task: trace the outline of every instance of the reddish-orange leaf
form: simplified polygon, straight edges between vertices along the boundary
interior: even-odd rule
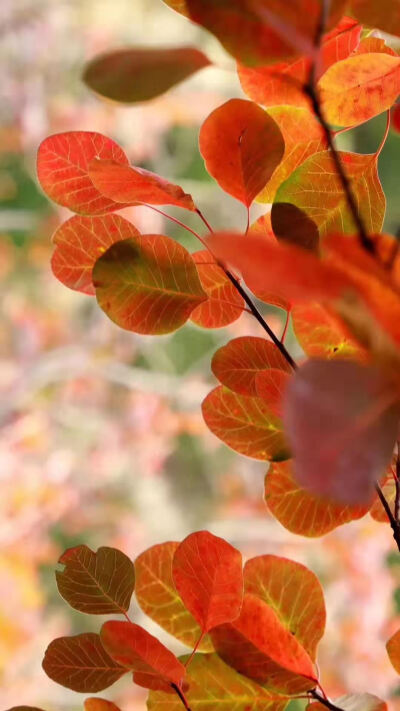
[[[228,622],[235,619],[239,614],[242,605],[243,591],[242,557],[240,552],[223,539],[216,536],[206,531],[201,531],[189,535],[179,546],[174,555],[172,572],[175,585],[185,605],[198,622],[203,633],[224,622]]]
[[[108,316],[121,327],[138,333],[151,334],[164,334],[175,330],[185,323],[195,307],[208,298],[201,286],[195,263],[186,249],[171,238],[161,235],[143,235],[135,238],[114,243],[96,263],[93,270],[93,277],[98,303]]]
[[[395,132],[399,134],[400,132],[400,104],[398,104],[393,107],[392,116],[392,126]]]
[[[362,27],[356,20],[348,17],[343,17],[336,27],[330,32],[324,36],[324,40],[321,47],[321,55],[319,69],[319,75],[321,75],[332,65],[347,58],[351,53],[357,49],[359,45]]]
[[[73,131],[53,135],[45,139],[39,147],[37,161],[37,175],[42,188],[47,195],[54,201],[80,214],[97,215],[106,213],[123,208],[121,204],[103,195],[93,184],[89,174],[89,165],[95,158],[114,161],[118,164],[128,165],[128,158],[118,144],[100,133],[81,131]]]
[[[231,390],[242,395],[257,397],[256,378],[257,373],[271,368],[291,372],[290,366],[277,347],[271,342],[259,337],[243,336],[232,340],[217,350],[212,359],[211,364],[212,372],[220,382]]]
[[[202,407],[203,416],[208,427],[217,437],[234,450],[249,457],[261,460],[271,460],[278,461],[288,458],[289,450],[284,436],[282,423],[280,419],[273,415],[267,404],[260,398],[241,395],[221,386],[212,390],[203,402]]]
[[[199,70],[211,64],[207,57],[200,50],[190,47],[168,48],[161,49],[147,47],[122,49],[100,55],[91,60],[85,69],[83,79],[90,89],[102,96],[115,101],[125,103],[131,103],[147,101],[164,93]]]
[[[53,241],[56,246],[51,262],[53,273],[64,284],[70,288],[90,295],[95,294],[92,278],[92,270],[97,259],[114,243],[140,234],[135,226],[127,220],[118,215],[108,213],[108,215],[92,217],[86,216],[75,216],[66,221],[58,228],[53,237]]]
[[[364,122],[390,108],[400,93],[400,57],[388,55],[387,53],[369,53],[350,57],[331,66],[320,79],[318,86],[322,107],[326,120],[332,124],[339,126],[350,126]]]
[[[273,608],[254,595],[245,593],[242,609],[239,617],[231,623],[221,625],[212,630],[211,634],[216,650],[223,660],[242,674],[269,688],[288,694],[300,693],[315,687],[316,683],[314,667],[309,655],[289,630],[283,626]]]
[[[384,701],[374,695],[367,693],[363,693],[344,696],[334,699],[332,703],[338,708],[343,709],[343,711],[388,711],[388,706]],[[323,711],[327,708],[323,703],[315,702],[307,705],[307,711]]]
[[[250,101],[239,99],[231,99],[211,113],[202,126],[199,139],[200,150],[208,171],[225,191],[249,207],[254,199],[268,181],[284,155],[284,140],[276,123],[262,108]]]
[[[386,645],[387,652],[390,660],[394,668],[399,675],[400,673],[400,630],[398,630],[388,641]]]
[[[122,165],[112,160],[103,160],[95,159],[90,162],[89,174],[92,181],[100,193],[111,200],[122,203],[148,203],[154,205],[174,205],[192,211],[196,209],[191,196],[185,193],[180,187],[169,182],[156,174],[141,168]]]
[[[377,53],[386,53],[394,57],[399,56],[390,46],[386,44],[384,39],[371,35],[364,38],[360,43],[356,50],[353,54],[356,55],[374,52]]]
[[[85,711],[120,711],[119,707],[112,702],[107,700],[96,697],[93,697],[86,699],[84,703],[84,707]]]
[[[371,502],[374,492],[374,484],[382,475],[391,459],[399,425],[400,407],[397,403],[398,395],[379,368],[362,366],[354,362],[341,360],[310,360],[293,375],[287,387],[285,414],[286,431],[293,451],[295,475],[300,484],[315,494],[325,496],[341,503],[362,505]]]
[[[254,234],[276,245],[277,241],[272,229],[271,218],[271,213],[266,214],[261,216],[251,225],[249,233],[254,236]],[[274,305],[287,311],[290,309],[290,305],[289,301],[272,293],[262,288],[254,293],[258,299],[267,303]]]
[[[248,97],[257,103],[267,107],[273,107],[289,105],[308,109],[307,114],[310,118],[310,101],[303,89],[306,82],[310,68],[310,63],[302,57],[289,62],[282,62],[265,66],[249,67],[238,63],[238,75],[243,90]]]
[[[173,557],[180,543],[176,542],[167,542],[152,546],[136,558],[135,563],[136,580],[135,591],[137,600],[142,610],[146,614],[168,632],[188,646],[193,648],[200,637],[201,629],[192,615],[185,607],[175,587],[172,575],[172,569]],[[213,645],[207,634],[198,647],[199,651],[207,652],[213,650]]]
[[[100,547],[96,553],[85,545],[81,545],[64,551],[58,562],[64,566],[64,571],[56,571],[56,577],[58,589],[63,598],[75,609],[88,614],[123,614],[128,611],[135,584],[135,573],[132,561],[123,553],[116,549],[108,547]]]
[[[310,357],[331,359],[335,358],[365,361],[367,357],[366,352],[351,335],[345,325],[332,310],[317,303],[295,304],[291,312],[293,325],[296,337],[305,353]]]
[[[283,626],[290,631],[314,661],[318,644],[324,633],[326,618],[325,602],[321,585],[313,572],[297,562],[273,555],[263,555],[248,560],[244,568],[244,577],[245,591],[258,597],[273,608]]]
[[[127,672],[126,668],[117,663],[105,650],[98,634],[90,633],[85,633],[71,637],[62,637],[52,641],[46,651],[42,666],[46,674],[54,681],[68,688],[78,692],[93,693],[106,689]]]
[[[400,5],[399,0],[380,0],[378,3],[377,0],[351,0],[351,10],[360,22],[370,27],[380,29],[390,34],[400,35]]]
[[[316,537],[324,535],[339,526],[362,517],[367,513],[369,507],[351,506],[341,505],[315,495],[306,490],[298,484],[293,475],[292,461],[271,465],[265,479],[265,501],[270,511],[281,524],[290,531],[296,534],[309,537]]]
[[[282,370],[274,369],[260,371],[255,374],[255,384],[257,393],[257,397],[261,398],[267,405],[270,411],[278,418],[282,418],[283,414],[283,404],[286,388],[290,379],[290,374]]]
[[[394,511],[396,496],[396,485],[395,481],[396,471],[396,466],[392,463],[389,467],[385,476],[380,483],[381,488],[385,498],[389,505],[392,511]],[[388,516],[378,496],[376,498],[369,512],[371,516],[375,521],[383,523],[388,523]]]
[[[192,257],[197,266],[198,273],[202,287],[208,296],[207,300],[194,309],[190,317],[193,322],[202,327],[207,328],[220,328],[229,324],[235,321],[242,315],[244,307],[244,301],[224,272],[222,268],[218,266],[210,253],[206,249],[192,254]]]
[[[139,685],[168,691],[171,684],[179,685],[184,677],[185,673],[185,668],[172,652],[165,647],[157,638],[150,634],[143,628],[131,622],[109,621],[104,624],[101,629],[101,640],[105,649],[118,664],[134,672],[134,682],[137,673]]]

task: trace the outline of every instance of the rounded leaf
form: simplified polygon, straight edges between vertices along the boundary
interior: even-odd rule
[[[96,697],[92,697],[85,700],[84,705],[84,711],[120,711],[119,707],[112,702],[107,700]]]
[[[242,315],[244,308],[244,301],[221,267],[215,261],[207,250],[192,253],[192,257],[196,264],[201,284],[208,297],[207,301],[195,308],[191,315],[191,320],[198,325],[205,328],[221,328],[234,322]]]
[[[386,645],[387,652],[391,663],[394,668],[399,675],[400,673],[400,630],[398,630],[388,641]]]

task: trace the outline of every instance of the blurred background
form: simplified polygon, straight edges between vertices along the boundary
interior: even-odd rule
[[[319,660],[324,688],[333,696],[351,691],[371,691],[396,704],[399,682],[385,655],[384,642],[400,624],[400,568],[388,528],[367,517],[319,539],[307,540],[290,534],[268,514],[262,499],[265,466],[232,453],[207,431],[200,414],[200,402],[214,384],[209,362],[214,351],[233,336],[261,333],[247,314],[229,328],[206,332],[192,325],[165,337],[144,337],[119,330],[98,308],[94,299],[68,290],[53,277],[50,267],[52,233],[68,212],[49,203],[35,181],[35,157],[39,141],[54,132],[83,129],[105,133],[122,144],[134,164],[156,171],[194,195],[213,227],[243,227],[247,218],[239,204],[225,195],[207,175],[197,148],[198,128],[211,110],[232,96],[242,96],[233,64],[214,39],[156,0],[2,0],[0,10],[0,478],[0,708],[28,703],[52,711],[81,709],[85,697],[53,684],[40,669],[45,646],[56,636],[98,629],[101,620],[71,611],[58,595],[53,572],[63,549],[78,544],[117,546],[133,558],[150,545],[166,540],[179,540],[194,530],[207,528],[240,548],[246,557],[269,552],[294,558],[316,571],[325,587],[329,621]],[[94,97],[79,79],[85,62],[100,52],[129,44],[179,45],[194,44],[203,48],[217,63],[163,97],[140,107],[122,108]],[[392,132],[380,160],[380,175],[388,200],[387,230],[396,232],[400,221],[400,205],[397,195],[400,138]],[[341,137],[343,147],[364,152],[376,150],[384,129],[385,117],[379,117],[361,129]],[[125,212],[142,231],[163,231],[197,250],[183,232],[142,207]],[[101,696],[114,700],[125,711],[144,708],[145,691],[121,681]],[[179,653],[179,645],[146,619],[146,627]],[[279,331],[282,326],[279,310],[268,309],[270,324]],[[133,604],[132,617],[141,622],[141,613]],[[253,216],[266,212],[266,206],[257,207]]]

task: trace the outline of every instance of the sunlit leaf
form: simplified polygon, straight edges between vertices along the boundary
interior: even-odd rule
[[[175,587],[172,576],[172,564],[174,555],[180,543],[177,542],[167,542],[150,547],[135,559],[136,582],[135,589],[136,598],[143,612],[156,622],[164,629],[189,647],[193,648],[200,637],[201,629],[194,618],[184,605]],[[214,650],[210,638],[205,636],[199,646],[199,651],[208,652]]]
[[[66,221],[58,228],[53,237],[55,248],[51,262],[53,273],[61,282],[70,288],[89,294],[95,294],[92,278],[92,270],[96,261],[110,246],[116,242],[133,237],[139,234],[135,226],[127,220],[118,215],[108,213],[108,215],[92,217],[86,216],[75,216]]]
[[[261,237],[262,239],[274,244],[277,245],[277,239],[272,230],[271,217],[271,213],[270,212],[259,217],[256,221],[251,224],[248,235]],[[288,311],[291,307],[290,303],[287,299],[280,297],[264,288],[262,284],[257,291],[254,291],[255,296],[260,300]],[[248,236],[246,236],[246,249],[247,247],[247,240]]]
[[[128,158],[118,144],[100,133],[81,131],[73,131],[53,135],[45,139],[39,146],[37,161],[37,175],[42,188],[47,195],[55,202],[81,214],[96,215],[107,213],[122,208],[122,205],[103,195],[93,184],[89,176],[89,165],[95,158],[114,161],[118,164],[128,165]]]
[[[324,633],[326,618],[325,604],[322,588],[315,574],[304,566],[291,560],[273,555],[263,555],[248,560],[244,568],[244,575],[245,591],[258,597],[273,608],[284,627],[291,632],[308,653],[313,661],[315,661],[317,646]]]
[[[369,507],[351,506],[341,505],[315,495],[301,487],[293,477],[292,461],[271,465],[265,479],[265,501],[270,511],[283,526],[293,533],[309,537],[316,537],[324,535],[339,526],[362,517],[367,513]]]
[[[396,497],[396,482],[395,484],[396,469],[395,465],[391,464],[388,469],[386,475],[380,483],[383,494],[392,512],[394,512]],[[375,521],[383,523],[388,523],[389,519],[380,499],[377,496],[369,512],[371,516]]]
[[[287,703],[285,699],[281,699],[249,679],[241,675],[228,665],[216,654],[196,654],[190,663],[185,681],[185,695],[192,711],[213,711],[217,708],[223,711],[274,711],[283,711]],[[160,692],[151,692],[148,698],[148,711],[181,711],[183,705],[177,696],[173,697]],[[187,657],[181,660],[186,661]]]
[[[234,338],[216,351],[211,362],[211,369],[217,379],[224,385],[231,390],[242,395],[257,397],[256,374],[261,371],[271,368],[277,368],[287,372],[291,372],[290,366],[277,347],[273,343],[262,338],[250,336]]]
[[[336,360],[326,361],[317,359],[309,361],[296,372],[287,387],[285,414],[286,431],[293,451],[295,476],[299,483],[312,492],[346,504],[366,504],[372,500],[375,481],[381,477],[391,459],[399,424],[400,406],[396,404],[396,394],[392,385],[378,368],[364,366],[348,361]]]
[[[216,650],[224,661],[241,673],[266,687],[282,693],[294,694],[316,687],[315,671],[310,657],[290,631],[283,626],[274,610],[256,595],[245,593],[241,614],[235,621],[215,627],[211,633]]]
[[[135,573],[132,561],[122,552],[114,548],[102,547],[95,553],[85,545],[69,549],[63,553],[58,562],[64,565],[63,571],[56,571],[56,577],[58,589],[63,598],[75,609],[90,614],[120,614],[128,611],[135,583]]]
[[[162,49],[146,47],[116,50],[97,56],[89,62],[83,75],[83,79],[87,86],[101,96],[123,103],[131,103],[147,101],[164,93],[199,70],[210,65],[210,61],[201,51],[190,47],[170,48]]]
[[[342,696],[333,700],[333,704],[344,711],[388,711],[387,703],[374,695],[366,693]],[[307,711],[322,711],[327,708],[323,703],[315,702],[307,705]]]
[[[92,697],[85,700],[84,705],[84,711],[120,711],[119,707],[112,702],[107,700],[96,697]]]
[[[123,165],[112,160],[101,160],[95,159],[90,162],[89,174],[92,181],[101,194],[114,201],[122,203],[148,203],[154,205],[174,205],[192,211],[196,209],[191,196],[185,193],[180,186],[174,185],[156,174],[140,168]]]
[[[319,75],[323,74],[330,66],[338,62],[347,58],[351,53],[357,49],[359,45],[362,27],[356,20],[348,17],[343,17],[336,27],[330,32],[324,36],[323,42],[321,48],[321,55],[319,67]]]
[[[207,301],[195,308],[190,317],[193,322],[202,327],[207,328],[221,328],[235,321],[242,315],[244,307],[244,301],[221,267],[217,265],[215,261],[207,250],[203,250],[198,252],[193,253],[192,257],[196,264],[201,284],[208,297]]]
[[[151,334],[164,334],[175,330],[186,322],[194,308],[207,299],[207,295],[202,289],[195,264],[187,250],[171,238],[161,235],[144,235],[135,238],[116,243],[96,262],[93,271],[93,279],[99,304],[108,316],[121,327],[138,333]]]
[[[250,99],[266,107],[280,107],[290,105],[306,109],[310,119],[310,101],[304,90],[305,85],[310,71],[309,63],[306,59],[301,57],[290,62],[282,62],[265,66],[250,67],[238,63],[238,75],[243,90]]]
[[[178,547],[174,555],[172,572],[175,585],[186,607],[199,623],[203,633],[207,632],[216,625],[233,620],[238,616],[242,605],[243,591],[242,557],[240,552],[223,539],[205,531],[201,531],[189,535]]]
[[[166,690],[172,684],[179,685],[185,674],[185,668],[172,652],[165,647],[159,640],[137,624],[129,622],[109,621],[102,626],[101,633],[101,641],[105,649],[118,664],[133,671],[134,682],[136,673],[139,675],[139,685]]]
[[[257,396],[265,402],[273,415],[280,418],[283,416],[283,404],[286,388],[290,379],[290,373],[277,369],[267,369],[256,373],[255,380]]]
[[[295,335],[305,353],[309,356],[315,358],[319,357],[329,359],[337,358],[364,361],[367,355],[363,348],[352,337],[343,323],[328,307],[324,307],[317,303],[295,304],[291,313]]]
[[[400,4],[399,0],[381,0],[378,2],[375,0],[351,0],[351,10],[360,22],[370,27],[380,29],[390,34],[400,35]]]
[[[208,427],[217,437],[234,450],[249,457],[261,460],[273,460],[277,461],[288,458],[289,454],[288,446],[283,433],[283,426],[281,420],[272,414],[265,402],[261,398],[244,396],[229,390],[222,385],[211,391],[204,401],[202,406],[203,416]]]
[[[98,634],[90,633],[85,633],[72,637],[63,637],[53,640],[47,648],[43,662],[43,668],[46,674],[54,681],[68,688],[78,692],[93,693],[106,689],[126,673],[126,669],[113,660],[104,649]]]

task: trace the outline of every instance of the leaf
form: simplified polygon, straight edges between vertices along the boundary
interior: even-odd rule
[[[212,64],[203,52],[191,47],[186,47],[159,49],[147,47],[145,48],[129,48],[117,50],[97,56],[88,63],[83,74],[83,80],[89,88],[101,96],[122,103],[136,103],[150,100],[164,93],[201,69]]]
[[[347,17],[343,17],[336,27],[330,32],[324,36],[323,42],[321,47],[320,70],[320,75],[327,71],[330,66],[340,61],[345,59],[354,51],[358,48],[362,29],[361,25],[354,19]]]
[[[274,202],[272,206],[271,215],[272,226],[275,234],[279,241],[301,247],[301,248],[318,254],[319,250],[319,234],[317,226],[304,212],[297,207],[289,203]]]
[[[66,221],[58,228],[53,237],[53,242],[56,246],[52,257],[51,264],[54,275],[65,285],[72,289],[91,295],[95,294],[92,278],[92,270],[97,259],[114,243],[132,237],[136,237],[139,233],[135,226],[127,220],[118,215],[110,214],[102,216],[91,217],[83,216],[75,216]]]
[[[89,174],[92,181],[100,193],[111,200],[121,203],[148,203],[152,205],[174,205],[192,211],[196,209],[191,196],[187,194],[178,186],[170,183],[156,174],[140,168],[123,165],[111,160],[104,160],[92,159],[89,168]]]
[[[239,63],[237,69],[240,82],[244,93],[252,100],[267,107],[281,108],[285,105],[307,109],[307,114],[310,119],[310,101],[304,90],[309,72],[309,61],[301,57],[290,62],[282,62],[264,66],[249,67]],[[313,123],[313,117],[310,122]]]
[[[128,158],[118,144],[100,133],[81,131],[73,131],[53,135],[45,139],[39,146],[37,160],[37,173],[40,184],[45,193],[55,202],[81,214],[96,215],[104,214],[122,208],[122,205],[104,196],[93,184],[89,174],[89,165],[93,159],[111,160],[122,165],[128,165]]]
[[[382,0],[378,3],[374,0],[351,0],[351,9],[353,13],[361,23],[371,27],[380,29],[390,34],[400,35],[400,4],[399,0]]]
[[[334,705],[346,711],[387,711],[388,708],[386,703],[374,695],[367,693],[362,693],[360,694],[353,694],[340,697],[334,700]],[[312,703],[307,706],[307,711],[322,711],[327,707],[317,701],[316,703]]]
[[[317,225],[321,238],[328,234],[339,234],[354,235],[357,230],[330,152],[324,151],[313,155],[300,165],[280,187],[275,196],[275,203],[290,203],[303,211]],[[364,222],[367,232],[376,233],[381,232],[385,211],[386,200],[378,177],[376,156],[339,152],[339,157],[351,184],[351,188],[359,210],[360,215]]]
[[[96,697],[92,697],[85,700],[84,705],[84,711],[120,711],[119,707],[112,702],[107,700]]]
[[[211,635],[217,652],[224,661],[241,673],[266,687],[282,693],[297,694],[315,687],[316,683],[314,667],[308,654],[293,635],[282,625],[275,611],[263,601],[254,595],[245,593],[241,614],[234,622],[218,626],[212,630]]]
[[[275,169],[279,164],[284,153],[284,140],[276,123],[264,110],[252,102],[240,99],[231,99],[211,113],[201,127],[199,139],[200,151],[204,159],[208,171],[225,191],[249,207],[257,195],[267,183]]]
[[[304,648],[314,662],[317,646],[324,633],[326,618],[325,602],[321,585],[314,573],[301,564],[285,558],[272,555],[263,555],[248,560],[244,568],[244,577],[245,591],[257,596],[274,610],[283,626],[291,633]]]
[[[291,372],[291,367],[279,350],[273,343],[262,338],[249,336],[244,336],[232,340],[217,350],[211,361],[211,369],[216,378],[229,389],[239,394],[257,397],[256,378],[257,373],[270,368],[279,369],[286,372]]]
[[[381,481],[380,484],[383,494],[392,511],[394,511],[396,496],[396,486],[395,482],[396,472],[396,465],[392,463],[388,468],[385,475]],[[380,500],[377,496],[369,512],[372,518],[376,521],[382,523],[388,523],[388,516]]]
[[[172,684],[179,685],[185,675],[185,668],[172,652],[165,647],[158,639],[136,624],[130,622],[108,621],[102,627],[100,635],[103,646],[113,659],[121,665],[133,671],[133,680],[138,673],[139,684],[148,688],[167,688]]]
[[[84,633],[71,637],[62,637],[52,641],[46,651],[42,666],[46,674],[54,681],[74,691],[95,693],[104,690],[110,686],[126,673],[126,669],[113,660],[104,649],[98,634],[90,633]]]
[[[319,94],[323,112],[326,119],[329,123],[339,126],[350,126],[364,122],[390,108],[395,101],[400,92],[400,57],[394,57],[385,53],[370,53],[357,55],[336,63],[327,70],[318,83]]]
[[[400,674],[400,630],[398,630],[388,641],[386,645],[386,649],[391,663],[397,673]]]
[[[189,18],[189,12],[188,12],[186,0],[162,0],[164,3],[176,11],[185,16]]]
[[[200,626],[203,634],[207,632],[216,625],[233,620],[238,616],[242,605],[243,591],[242,557],[240,552],[223,539],[205,531],[201,531],[188,535],[177,549],[174,556],[172,571],[174,583],[186,607],[196,619]]]
[[[173,557],[180,543],[174,542],[167,542],[150,547],[135,559],[136,584],[135,591],[137,600],[143,612],[147,615],[164,629],[189,647],[193,648],[200,637],[201,630],[191,613],[186,609],[174,585],[172,574]],[[207,635],[198,646],[199,651],[208,652],[214,650],[210,639]]]
[[[261,398],[267,405],[271,413],[277,417],[282,419],[283,413],[283,404],[285,392],[290,378],[290,373],[277,369],[269,369],[256,373],[255,381],[257,393],[257,397]]]
[[[281,184],[290,177],[293,172],[310,156],[322,151],[326,148],[326,140],[319,122],[307,109],[287,106],[276,106],[269,109],[268,113],[278,125],[282,133],[285,144],[285,152],[281,162],[274,172],[271,178],[257,197],[257,202],[273,202],[276,193]]]
[[[56,571],[56,577],[58,589],[63,598],[75,609],[88,614],[122,614],[128,611],[135,584],[135,573],[132,561],[123,553],[117,549],[106,547],[100,547],[96,553],[84,545],[69,549],[63,553],[58,562],[65,566],[63,571]]]
[[[205,301],[207,297],[201,286],[195,264],[186,249],[170,238],[162,235],[143,235],[113,244],[96,263],[93,270],[93,277],[97,300],[100,306],[111,319],[121,327],[138,333],[151,334],[164,334],[175,330],[185,323],[196,306]]]
[[[324,307],[317,303],[302,303],[294,305],[291,313],[294,332],[301,347],[308,356],[314,358],[339,359],[346,359],[364,362],[367,358],[366,352],[351,335],[342,321],[328,307]]]
[[[235,451],[255,459],[277,461],[288,458],[289,453],[283,432],[283,428],[281,420],[272,414],[267,406],[261,398],[241,395],[220,386],[211,391],[202,403],[202,410],[204,419],[211,432]]]
[[[201,284],[208,297],[207,301],[195,308],[190,317],[193,322],[204,328],[221,328],[234,322],[242,315],[244,308],[244,301],[225,273],[206,249],[191,254],[196,265]]]
[[[324,535],[339,526],[362,517],[367,513],[369,507],[351,506],[341,505],[315,495],[300,486],[294,478],[292,468],[292,461],[271,465],[265,479],[265,500],[268,508],[277,520],[287,529],[295,534],[310,537],[316,537]]]
[[[216,707],[222,711],[255,711],[283,711],[288,701],[278,697],[249,679],[239,674],[231,667],[227,665],[215,654],[196,654],[191,661],[185,681],[185,687],[188,686],[185,696],[192,711],[215,711]],[[182,705],[178,697],[172,697],[159,692],[151,692],[148,698],[148,711],[181,711]]]
[[[271,214],[270,212],[258,218],[255,222],[251,224],[250,229],[248,234],[252,236],[257,236],[277,246],[277,239],[272,230],[271,218]],[[260,300],[278,307],[287,311],[290,310],[291,306],[290,302],[286,299],[279,297],[275,294],[265,289],[263,284],[255,293],[256,297]],[[248,235],[246,237],[246,248],[247,244]]]
[[[397,394],[392,385],[378,368],[362,366],[354,362],[337,360],[325,361],[316,359],[309,361],[296,372],[288,385],[284,418],[287,434],[293,451],[296,480],[311,492],[345,504],[367,504],[373,497],[375,481],[381,477],[391,459],[399,423],[400,407],[396,402]]]

